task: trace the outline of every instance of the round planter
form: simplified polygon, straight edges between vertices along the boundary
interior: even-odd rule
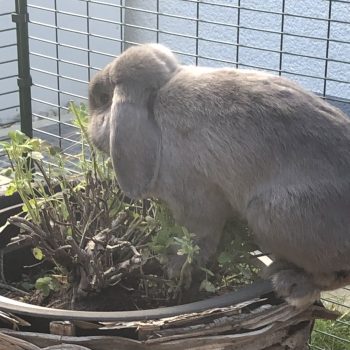
[[[114,312],[98,312],[52,309],[28,304],[0,296],[0,350],[76,349],[97,350],[123,349],[127,350],[164,349],[204,349],[275,350],[279,349],[290,350],[306,349],[314,318],[336,319],[337,314],[328,311],[321,305],[313,305],[305,309],[297,310],[274,296],[270,283],[266,281],[258,281],[235,292],[188,304],[149,310]],[[11,227],[7,227],[6,241],[0,242],[0,249],[4,255],[5,273],[15,273],[14,263],[20,264],[26,254],[19,254],[15,247],[4,247],[10,237],[18,231],[11,232]],[[20,210],[20,206],[11,202],[11,208],[0,210],[0,221],[4,221],[9,216]]]
[[[333,319],[337,316],[318,305],[314,305],[302,310],[298,310],[275,299],[270,290],[270,284],[264,281],[259,281],[235,292],[193,303],[172,307],[138,311],[122,312],[88,312],[43,308],[0,297],[1,322],[3,327],[6,322],[19,327],[16,331],[3,328],[0,331],[0,344],[7,344],[3,349],[15,350],[21,346],[26,349],[54,349],[53,345],[80,346],[93,350],[122,349],[130,350],[147,349],[238,349],[242,350],[279,349],[306,349],[314,319],[319,317]]]

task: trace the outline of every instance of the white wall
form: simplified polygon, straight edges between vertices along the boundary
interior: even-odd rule
[[[220,66],[235,65],[237,52],[237,37],[238,11],[236,7],[238,0],[214,0],[228,7],[221,7],[199,2],[198,9],[196,2],[177,0],[159,0],[159,33],[157,37],[157,14],[157,0],[123,0],[126,6],[124,19],[122,17],[120,7],[122,0],[106,0],[115,7],[89,3],[89,17],[106,19],[116,23],[107,23],[93,19],[89,21],[91,33],[116,39],[112,41],[94,36],[90,37],[90,49],[108,54],[91,53],[90,64],[93,68],[100,68],[121,52],[122,46],[120,39],[136,43],[156,41],[157,39],[179,53],[180,59],[187,64],[196,64],[196,53],[200,65]],[[87,2],[80,0],[57,0],[57,9],[62,13],[49,12],[30,7],[30,21],[44,23],[51,27],[57,24],[61,27],[83,32],[79,34],[61,29],[57,30],[58,42],[64,46],[56,47],[56,29],[30,23],[30,35],[53,42],[45,43],[32,39],[30,41],[32,73],[34,83],[45,87],[34,86],[32,91],[33,99],[46,101],[51,105],[35,102],[32,109],[36,114],[45,115],[50,109],[52,118],[58,118],[56,105],[65,105],[70,99],[77,100],[86,96],[87,87],[86,83],[37,72],[38,69],[84,81],[89,80],[89,71],[85,66],[89,65],[87,52],[67,47],[76,46],[84,49],[88,48],[87,36],[83,34],[87,29]],[[283,74],[303,84],[306,88],[319,93],[323,93],[325,86],[323,78],[326,71],[327,31],[329,22],[290,16],[286,15],[284,22],[283,50],[282,65]],[[282,15],[282,0],[241,0],[240,20],[238,61],[241,68],[248,68],[254,66],[274,71],[280,69],[280,53],[264,51],[252,47],[280,51],[281,41]],[[350,3],[333,2],[330,32],[332,39],[329,43],[327,77],[338,81],[327,81],[326,86],[327,95],[350,100]],[[327,19],[329,0],[286,0],[285,13]],[[54,9],[54,0],[28,0],[31,5]],[[4,12],[14,1],[0,0],[0,12]],[[5,53],[0,52],[0,60],[15,55],[13,51]],[[15,94],[13,102],[7,97],[5,102],[0,99],[0,106],[12,103],[17,103]],[[16,65],[8,65],[5,73],[16,72]],[[38,56],[43,55],[56,58],[56,48],[61,62]],[[0,92],[11,87],[0,80]],[[249,8],[276,12],[277,14],[250,11]],[[7,119],[16,117],[17,111],[6,114]],[[73,12],[82,17],[65,15],[65,11]],[[298,35],[320,38],[325,40],[303,38]],[[196,19],[197,11],[203,22],[197,23]],[[59,88],[65,92],[58,95],[54,90]],[[266,30],[266,32],[255,31],[246,27]],[[4,68],[0,67],[0,77],[4,74]],[[65,61],[77,63],[81,66],[75,66]],[[200,38],[196,47],[196,34]],[[5,121],[5,115],[0,115],[1,120]],[[119,25],[123,20],[126,26]],[[136,10],[144,9],[147,13]],[[301,57],[297,54],[314,58]],[[0,16],[1,28],[3,20]],[[0,36],[1,43],[5,40]],[[338,62],[344,60],[347,64]],[[187,17],[183,19],[176,16]]]

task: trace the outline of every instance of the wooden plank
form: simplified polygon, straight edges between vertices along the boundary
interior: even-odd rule
[[[68,321],[53,321],[49,323],[50,332],[51,334],[67,336],[75,336],[76,333],[74,324]]]
[[[65,336],[60,336],[40,333],[26,332],[18,332],[10,330],[0,329],[0,334],[9,335],[26,341],[40,348],[43,348],[56,345],[65,344],[79,345],[94,350],[109,350],[113,349],[134,350],[139,350],[150,349],[145,347],[141,342],[130,339],[120,337],[104,336],[77,337]],[[8,349],[0,349],[4,350]]]
[[[40,348],[31,343],[21,339],[2,333],[0,333],[0,350],[40,350]]]
[[[91,350],[91,349],[79,345],[67,344],[61,344],[59,345],[58,345],[47,347],[41,350]]]
[[[255,298],[251,300],[227,307],[219,308],[213,308],[200,312],[196,312],[158,319],[140,321],[122,322],[100,322],[103,326],[99,328],[102,330],[108,330],[130,328],[136,328],[141,329],[144,331],[149,331],[167,328],[173,328],[178,326],[192,324],[201,322],[201,323],[216,319],[221,316],[240,315],[243,308],[256,303],[265,301],[266,299]]]
[[[137,340],[116,336],[92,336],[80,337],[29,332],[21,332],[5,329],[1,330],[3,337],[7,335],[30,344],[35,347],[31,349],[16,344],[0,349],[19,350],[37,350],[36,347],[43,348],[48,348],[64,344],[69,349],[68,345],[79,346],[92,350],[124,349],[129,350],[178,350],[195,349],[210,350],[214,349],[251,350],[264,350],[274,346],[282,346],[279,348],[292,349],[303,349],[309,337],[311,324],[315,314],[325,313],[332,317],[333,313],[327,311],[321,307],[315,305],[303,310],[298,310],[286,304],[274,305],[259,304],[249,304],[250,308],[246,309],[232,306],[220,309],[213,309],[190,315],[178,316],[156,320],[130,322],[129,329],[140,327],[140,332],[144,340]],[[80,326],[97,330],[98,324],[84,321],[80,322]],[[79,327],[79,322],[75,325]],[[111,325],[113,330],[113,321]]]
[[[8,330],[1,330],[3,336],[11,335],[19,340],[23,340],[33,345],[32,348],[12,348],[8,347],[0,350],[38,350],[37,347],[49,350],[62,349],[62,344],[67,345],[67,349],[79,349],[78,346],[89,350],[107,350],[114,349],[137,350],[184,350],[189,349],[200,350],[218,350],[222,349],[243,350],[260,350],[267,349],[272,346],[279,345],[281,349],[294,344],[306,344],[309,336],[311,322],[307,322],[293,334],[289,334],[290,330],[290,325],[298,324],[305,319],[298,317],[283,323],[278,322],[254,331],[235,334],[203,336],[181,339],[173,339],[169,337],[161,339],[154,339],[143,342],[125,338],[113,336],[102,336],[80,337],[60,336],[37,333],[25,332],[19,332]],[[61,348],[53,347],[56,345],[61,347]],[[77,347],[68,347],[68,345]]]

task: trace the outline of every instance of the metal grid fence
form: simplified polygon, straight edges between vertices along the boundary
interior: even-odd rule
[[[107,1],[93,0],[32,0],[28,2],[29,22],[29,36],[32,85],[33,131],[39,136],[46,137],[65,148],[75,141],[67,112],[67,102],[71,100],[86,101],[86,86],[92,74],[129,46],[143,42],[161,42],[167,44],[186,64],[192,64],[261,69],[286,76],[299,82],[345,110],[350,110],[350,75],[349,2],[342,0],[315,0],[311,1],[271,0],[266,1],[244,0],[198,1],[194,0],[111,0]]]
[[[13,1],[7,3],[1,4],[0,11],[0,117],[1,125],[6,125],[16,120],[17,115],[19,112],[19,105],[18,88],[16,83],[17,75],[17,51],[16,28],[15,24],[11,20],[11,16],[15,9],[15,5]],[[12,119],[7,116],[14,115]]]
[[[12,85],[17,76],[16,38],[10,13],[16,8],[29,13],[28,24],[25,16],[17,23],[22,29],[17,40],[25,40],[29,43],[30,75],[32,79],[31,97],[25,92],[21,101],[22,129],[27,133],[36,135],[71,151],[77,139],[77,132],[71,123],[67,107],[68,101],[86,102],[87,84],[93,74],[129,46],[147,42],[161,42],[171,48],[185,64],[217,66],[231,66],[244,69],[261,69],[285,76],[300,83],[342,109],[350,116],[350,0],[344,0],[121,0],[27,0],[0,2],[0,97],[8,101],[0,100],[0,124],[5,124],[4,112],[14,119],[18,111],[18,88]],[[326,295],[325,298],[349,313],[350,289],[344,289],[336,295]],[[335,341],[334,349],[350,349],[350,341],[323,330],[317,331]],[[350,329],[349,319],[338,321]],[[26,72],[22,72],[25,83],[30,82]],[[15,100],[9,103],[8,95],[15,95]],[[27,25],[30,34],[25,38]],[[315,349],[329,348],[314,345]],[[6,50],[12,50],[8,55]]]

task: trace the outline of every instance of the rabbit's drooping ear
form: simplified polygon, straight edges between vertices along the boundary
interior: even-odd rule
[[[110,153],[119,184],[124,193],[131,198],[143,198],[147,195],[157,177],[160,163],[161,132],[153,117],[150,117],[147,107],[123,101],[115,101],[111,111]]]
[[[111,65],[109,71],[109,80],[114,87],[110,118],[110,154],[120,187],[130,198],[140,198],[148,196],[158,175],[160,159],[161,131],[154,118],[154,103],[160,88],[166,84],[176,73],[179,67],[176,59],[169,49],[157,44],[146,44],[128,49],[116,60]]]

